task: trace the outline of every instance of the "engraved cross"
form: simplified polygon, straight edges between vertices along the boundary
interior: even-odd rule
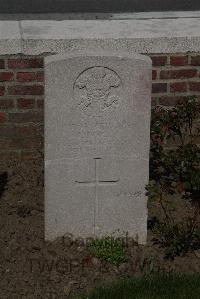
[[[103,158],[94,158],[95,164],[95,179],[90,181],[89,180],[87,181],[74,181],[77,183],[84,184],[90,186],[97,186],[98,188],[98,185],[102,185],[113,184],[117,183],[119,180],[120,179],[116,180],[99,180],[99,175],[98,177],[99,171],[99,161]]]
[[[95,187],[95,200],[94,217],[94,231],[97,226],[98,221],[97,217],[98,217],[99,206],[98,191],[99,186],[103,186],[116,185],[119,181],[119,179],[115,180],[100,180],[99,177],[99,163],[102,158],[94,158],[95,166],[95,176],[94,180],[76,181],[75,182],[83,186],[91,186]]]

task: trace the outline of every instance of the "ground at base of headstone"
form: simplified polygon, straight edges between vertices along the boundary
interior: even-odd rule
[[[0,163],[0,173],[8,172],[8,181],[3,194],[0,200],[0,272],[1,276],[0,285],[0,298],[4,299],[21,298],[31,299],[34,298],[77,298],[80,294],[104,283],[112,282],[122,278],[138,276],[151,271],[175,271],[183,273],[198,273],[200,270],[200,253],[196,252],[192,252],[183,257],[176,257],[172,260],[164,259],[163,249],[152,243],[152,232],[148,231],[148,241],[146,246],[138,245],[134,243],[128,244],[126,251],[128,260],[123,262],[118,265],[103,261],[92,254],[88,247],[83,244],[80,239],[75,242],[69,238],[60,238],[53,242],[44,242],[44,203],[43,160],[33,160],[19,163],[15,161],[5,161]],[[180,205],[178,211],[179,217],[184,218],[184,210]],[[149,213],[155,212],[156,207],[149,207]]]

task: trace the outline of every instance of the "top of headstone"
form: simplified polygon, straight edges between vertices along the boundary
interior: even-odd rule
[[[74,51],[73,53],[63,54],[52,55],[45,57],[45,64],[53,63],[54,62],[61,61],[67,59],[71,59],[77,57],[110,57],[115,57],[122,58],[123,60],[124,57],[142,61],[152,64],[152,63],[151,59],[147,56],[135,53],[131,54],[129,52],[121,51],[117,52],[111,51],[97,50],[99,51],[93,51],[89,50],[91,51]]]

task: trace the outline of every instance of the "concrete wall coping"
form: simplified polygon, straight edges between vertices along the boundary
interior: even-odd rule
[[[24,53],[26,55],[38,55],[44,53],[56,53],[71,52],[74,50],[84,50],[86,47],[91,50],[99,49],[97,50],[126,51],[140,53],[171,53],[200,52],[200,16],[193,17],[140,19],[102,20],[65,20],[61,21],[49,20],[33,20],[11,21],[0,21],[0,55]]]
[[[10,20],[14,21],[27,20],[58,20],[56,21],[65,20],[96,20],[98,19],[103,20],[108,19],[106,20],[135,19],[148,19],[179,18],[196,18],[200,17],[200,11],[153,11],[149,12],[140,12],[118,13],[54,13],[15,13],[4,14],[0,11],[0,20]]]

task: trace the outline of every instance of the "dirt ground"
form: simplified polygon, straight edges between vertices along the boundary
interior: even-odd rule
[[[124,263],[117,267],[106,262],[102,262],[92,256],[91,252],[87,248],[80,240],[72,241],[69,237],[61,238],[52,243],[44,241],[44,205],[43,160],[33,160],[31,161],[21,162],[9,161],[0,163],[0,173],[8,171],[8,180],[7,189],[0,200],[0,299],[8,299],[59,298],[59,299],[79,297],[82,291],[86,291],[102,283],[107,283],[124,277],[138,275],[152,269],[154,270],[163,269],[167,271],[175,270],[181,272],[199,272],[200,268],[200,257],[192,252],[185,257],[178,257],[173,261],[163,259],[163,250],[151,243],[151,230],[148,234],[148,242],[146,246],[137,245],[129,242],[127,248],[128,262]],[[180,210],[179,217],[184,217],[180,206]],[[152,206],[149,211],[152,213]]]

